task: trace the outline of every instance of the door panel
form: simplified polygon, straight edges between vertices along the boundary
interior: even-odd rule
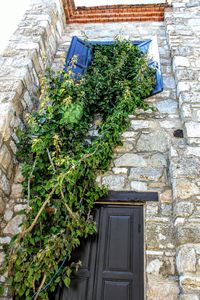
[[[107,231],[108,238],[107,245],[105,245],[106,255],[106,260],[105,262],[106,264],[104,268],[107,270],[117,271],[127,271],[129,267],[130,250],[130,245],[129,245],[131,237],[130,234],[131,230],[130,229],[130,221],[131,221],[129,216],[110,216],[108,220],[108,233]],[[119,235],[118,232],[123,232],[123,235]],[[122,245],[126,245],[126,247],[122,247]]]
[[[117,282],[111,281],[105,281],[103,291],[104,289],[104,295],[102,300],[109,300],[113,299],[116,300],[129,299],[130,297],[130,286],[129,282],[125,282],[115,281]]]
[[[142,299],[138,290],[138,284],[141,279],[139,275],[141,273],[140,266],[137,262],[139,258],[139,244],[141,235],[139,231],[141,208],[137,207],[131,208],[132,207],[109,206],[101,209],[100,220],[99,241],[97,263],[96,261],[97,269],[95,288],[96,293],[94,297],[95,300],[114,299],[133,300],[138,300]]]
[[[54,299],[59,300],[144,300],[143,290],[143,228],[142,224],[143,220],[143,207],[114,206],[108,205],[97,209],[96,219],[98,234],[86,241],[83,241],[80,247],[73,256],[73,261],[82,260],[82,266],[78,272],[73,275],[72,282],[70,288],[63,287]]]
[[[71,283],[70,288],[64,286],[57,292],[57,296],[56,300],[95,300],[92,298],[94,283],[95,263],[97,250],[97,241],[98,233],[87,239],[88,240],[83,239],[79,248],[74,252],[72,257],[72,261],[76,262],[81,261],[82,265],[78,271],[79,272],[74,272],[71,279]],[[99,215],[100,211],[96,211],[95,219],[97,226],[97,230],[98,232]]]

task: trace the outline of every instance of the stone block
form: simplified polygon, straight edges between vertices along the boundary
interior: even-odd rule
[[[191,105],[187,104],[183,104],[181,108],[181,114],[183,118],[191,118],[192,116],[192,112]]]
[[[194,294],[187,294],[183,295],[180,295],[180,300],[199,300],[199,296]]]
[[[181,179],[174,179],[172,184],[173,190],[173,195],[175,199],[187,199],[195,196],[200,194],[200,188],[194,183],[185,178],[183,180],[183,178]]]
[[[141,181],[157,181],[162,177],[163,171],[162,169],[144,168],[131,168],[129,178],[130,179]]]
[[[150,120],[131,120],[131,128],[134,130],[139,130],[144,129],[155,128],[159,125],[154,121]]]
[[[187,217],[191,215],[194,211],[195,207],[193,203],[191,202],[186,201],[182,201],[180,202],[176,202],[174,206],[174,214],[177,216],[183,217]]]
[[[185,292],[192,291],[192,290],[196,291],[200,291],[200,279],[199,275],[183,275],[181,276],[180,277],[180,285],[184,293]]]
[[[177,113],[178,104],[177,101],[169,99],[167,100],[160,101],[156,103],[155,102],[155,107],[157,108],[160,113],[167,114],[172,114]]]
[[[27,90],[24,94],[23,98],[27,106],[29,112],[31,112],[33,108],[33,102]]]
[[[138,167],[136,166],[142,167],[146,167],[147,165],[147,163],[145,159],[140,155],[130,153],[126,153],[115,160],[114,163],[116,167]]]
[[[188,93],[188,91],[186,92],[182,91],[179,98],[179,101],[181,105],[184,103],[188,103],[193,105],[193,103],[198,103],[199,101],[199,92],[196,92],[193,90],[189,91]]]
[[[176,86],[175,83],[174,77],[164,77],[163,80],[164,88],[167,89],[175,89]]]
[[[187,68],[180,68],[176,69],[176,79],[179,80],[198,80],[199,76],[199,74],[198,70],[194,70]]]
[[[105,186],[106,185],[112,190],[120,190],[124,188],[125,182],[125,178],[123,176],[115,175],[107,175],[109,176],[105,176],[102,178],[102,182]]]
[[[147,191],[147,183],[145,182],[135,181],[131,181],[130,184],[131,190],[136,191]]]
[[[0,149],[0,165],[3,165],[1,166],[5,169],[3,170],[8,170],[9,164],[10,166],[11,159],[11,155],[7,147],[5,146],[7,145],[3,145]]]
[[[186,122],[185,124],[186,132],[187,136],[191,138],[200,138],[200,123],[194,122]]]
[[[4,215],[4,219],[6,222],[10,221],[13,215],[13,211],[9,209],[6,209]]]
[[[23,217],[22,215],[18,215],[14,217],[7,225],[4,229],[3,232],[5,234],[14,235],[20,232],[20,224],[22,223]]]
[[[185,149],[185,155],[188,156],[195,156],[200,157],[200,147],[193,147],[187,146]]]
[[[180,93],[184,92],[188,91],[187,92],[190,90],[190,86],[189,83],[188,83],[184,81],[179,81],[177,85],[177,93],[179,97]]]
[[[0,264],[1,266],[4,261],[5,257],[5,253],[4,252],[0,252]]]
[[[150,275],[152,276],[148,276],[148,288],[147,299],[150,300],[178,300],[179,298],[179,290],[178,283],[172,280],[159,278],[158,276],[154,276]]]
[[[21,169],[19,165],[16,167],[15,175],[14,182],[15,183],[22,183],[24,180],[24,178],[21,173]]]
[[[131,142],[125,141],[124,141],[122,146],[119,146],[115,148],[115,152],[120,153],[126,153],[132,150],[133,148],[133,144]]]
[[[122,134],[122,138],[127,139],[125,138],[129,138],[134,139],[137,135],[139,133],[132,131],[127,131]]]
[[[163,130],[158,130],[148,134],[142,134],[137,143],[136,147],[138,151],[144,151],[146,152],[157,151],[162,153],[167,151],[169,147],[169,135]]]
[[[174,247],[173,242],[174,244],[173,237],[173,230],[172,226],[169,221],[169,219],[168,218],[168,223],[163,223],[152,221],[146,222],[146,237],[147,245],[149,250],[160,249],[173,249]]]
[[[112,168],[112,170],[115,175],[122,174],[127,174],[128,170],[129,169],[120,167],[118,168]]]
[[[146,206],[146,212],[145,212],[148,219],[150,216],[154,216],[158,215],[158,211],[159,207],[157,203],[149,202],[151,203],[147,203]]]
[[[180,157],[173,163],[171,168],[173,175],[174,178],[198,178],[200,175],[200,160],[196,157]]]
[[[14,212],[19,212],[26,209],[27,207],[27,205],[25,204],[18,204],[14,206]]]
[[[189,61],[187,57],[179,56],[175,56],[173,60],[173,67],[174,71],[177,67],[189,67],[190,63],[189,65]]]
[[[10,146],[14,154],[16,154],[17,150],[17,148],[16,143],[12,140],[10,140]]]
[[[193,244],[198,244],[200,240],[200,223],[198,222],[192,222],[192,219],[191,222],[181,222],[175,223],[176,226],[175,233],[177,244],[181,245],[186,244],[195,243]]]
[[[160,207],[162,216],[171,216],[173,211],[172,209],[172,205],[168,203],[161,203]]]
[[[160,273],[160,269],[163,264],[162,260],[161,262],[162,258],[161,259],[161,260],[157,258],[152,260],[147,264],[147,268],[146,270],[148,274],[158,275]]]
[[[194,247],[193,247],[189,245],[184,245],[179,248],[176,259],[177,271],[178,269],[179,274],[183,274],[188,272],[192,272],[191,273],[196,271],[196,265],[197,261],[196,254]]]
[[[174,119],[171,118],[170,120],[166,120],[160,121],[160,126],[164,129],[169,130],[167,131],[171,130],[170,131],[173,129],[182,128],[182,124],[180,120],[181,119],[173,118]]]
[[[175,262],[175,258],[170,256],[169,257],[165,256],[163,258],[163,264],[160,269],[160,273],[162,276],[167,277],[171,275],[172,276],[176,275],[176,269]]]
[[[11,240],[11,238],[9,237],[1,237],[0,240],[0,244],[9,244]]]
[[[172,201],[172,193],[171,189],[167,189],[169,190],[166,190],[161,193],[160,194],[160,201],[163,203],[171,203]]]
[[[200,113],[199,106],[198,108],[194,108],[192,111],[193,120],[198,122],[199,120],[200,122]]]
[[[188,21],[188,25],[193,27],[194,26],[200,26],[200,19],[198,18],[192,18],[190,17]]]
[[[151,167],[149,166],[156,168],[161,168],[167,166],[167,162],[166,158],[163,154],[157,153],[155,154],[153,154],[148,160],[148,166]]]
[[[200,144],[200,138],[199,137],[197,138],[192,138],[188,137],[187,139],[187,143],[188,145],[196,147],[197,145],[199,148]]]
[[[10,194],[11,186],[10,188],[10,183],[5,174],[0,170],[0,179],[1,177],[0,184],[0,189],[8,196]]]
[[[13,198],[17,199],[22,197],[22,185],[20,184],[15,184],[15,183],[12,185],[12,189],[10,197]]]
[[[6,208],[6,204],[2,196],[0,196],[0,215],[3,215]]]

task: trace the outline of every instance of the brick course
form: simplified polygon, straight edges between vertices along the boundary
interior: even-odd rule
[[[73,0],[64,0],[64,6],[66,18],[66,22],[70,24],[75,23],[93,23],[116,22],[126,22],[147,21],[164,21],[164,13],[166,4],[137,5],[110,5],[106,6],[84,7],[75,7]]]

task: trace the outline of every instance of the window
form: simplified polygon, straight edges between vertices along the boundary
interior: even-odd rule
[[[88,41],[84,41],[79,38],[75,36],[72,39],[67,56],[66,60],[65,69],[68,67],[73,56],[77,55],[77,60],[74,64],[73,71],[75,74],[79,74],[83,75],[86,71],[88,67],[92,60],[92,54],[89,45],[92,44],[101,44],[108,45],[114,42]],[[149,66],[150,66],[156,69],[156,84],[155,88],[152,92],[151,95],[157,94],[163,90],[163,84],[162,75],[160,67],[158,48],[156,37],[148,40],[142,41],[133,41],[133,44],[139,47],[142,52],[147,54],[149,61]]]

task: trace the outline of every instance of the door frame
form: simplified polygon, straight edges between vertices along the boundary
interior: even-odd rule
[[[131,207],[141,207],[141,212],[140,216],[141,220],[139,223],[141,226],[140,230],[141,236],[139,243],[140,241],[140,246],[139,246],[142,251],[141,255],[144,257],[140,257],[141,271],[139,275],[140,277],[139,283],[140,281],[141,297],[142,299],[146,299],[145,294],[146,283],[145,264],[145,241],[144,237],[145,229],[145,219],[144,210],[143,208],[146,202],[153,201],[158,201],[158,193],[154,192],[145,192],[123,191],[109,191],[106,197],[104,197],[96,201],[95,204],[96,207],[101,206],[118,206],[126,207],[124,206]],[[60,298],[60,294],[62,291],[62,289],[59,289],[55,299],[53,300],[59,300]]]
[[[156,192],[146,192],[124,191],[114,191],[110,190],[107,195],[107,196],[100,199],[96,201],[95,205],[98,206],[106,205],[127,206],[137,207],[140,206],[144,207],[145,203],[150,201],[157,202],[159,201],[158,193]],[[146,264],[145,253],[145,241],[144,237],[145,233],[145,218],[144,209],[143,207],[142,214],[142,218],[141,222],[142,224],[141,229],[140,248],[143,249],[143,259],[139,259],[140,263],[142,263],[141,269],[142,269],[139,275],[140,276],[140,280],[141,286],[140,286],[142,293],[142,299],[146,299],[145,295],[146,281],[145,262]]]

